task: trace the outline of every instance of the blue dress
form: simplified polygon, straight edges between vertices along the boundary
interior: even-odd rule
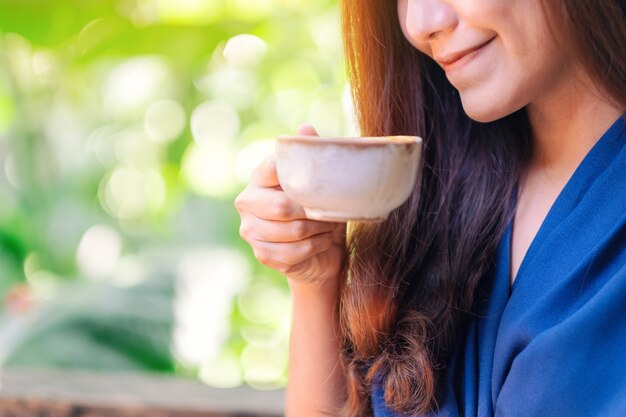
[[[476,301],[477,317],[469,323],[448,365],[438,412],[427,417],[626,417],[626,121],[622,116],[599,140],[583,160],[554,203],[525,255],[513,285],[509,287],[511,224],[499,244],[497,257],[491,273],[485,275],[479,292],[488,295]],[[372,404],[375,417],[400,417],[385,407],[381,386],[373,386]]]

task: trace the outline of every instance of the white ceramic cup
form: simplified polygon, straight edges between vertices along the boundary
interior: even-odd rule
[[[413,189],[417,176],[420,160],[422,139],[414,136],[360,137],[349,138],[296,135],[280,135],[276,142],[276,165],[279,182],[287,196],[303,207],[306,215],[310,219],[339,222],[354,221],[370,221],[375,222],[385,220],[391,211],[407,200]]]

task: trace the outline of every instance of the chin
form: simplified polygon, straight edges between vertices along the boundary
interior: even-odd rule
[[[477,111],[473,111],[473,109],[464,108],[467,115],[473,120],[482,123],[487,123],[495,121],[501,118],[507,116],[505,115],[494,114],[493,112]]]
[[[522,107],[508,105],[500,100],[496,100],[492,98],[478,97],[469,97],[466,94],[460,93],[462,105],[466,114],[472,119],[478,122],[487,123],[501,119],[513,113]]]

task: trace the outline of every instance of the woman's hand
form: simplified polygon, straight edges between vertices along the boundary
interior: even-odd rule
[[[288,279],[291,287],[314,289],[322,287],[335,289],[345,254],[345,238],[346,224],[325,222],[307,219],[302,207],[288,198],[280,186],[276,173],[275,157],[271,156],[256,168],[247,187],[235,200],[235,205],[241,217],[240,235],[252,246],[256,258],[262,263],[284,274]],[[302,125],[296,133],[303,135],[318,135],[311,125]]]
[[[337,302],[339,278],[345,253],[345,224],[315,221],[306,218],[303,208],[288,198],[281,188],[277,177],[274,157],[269,157],[254,171],[249,186],[236,198],[235,205],[241,216],[240,235],[252,246],[256,258],[264,264],[279,271],[287,276],[292,293],[293,305],[292,330],[290,338],[289,377],[286,396],[285,415],[291,417],[305,417],[335,415],[344,402],[346,380],[341,363],[341,348]],[[315,131],[309,124],[298,128],[298,134],[316,135]]]

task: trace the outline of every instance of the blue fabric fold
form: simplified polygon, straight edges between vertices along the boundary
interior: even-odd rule
[[[511,224],[503,235],[493,267],[481,282],[475,308],[476,315],[466,327],[447,369],[438,411],[425,417],[622,417],[626,416],[626,122],[623,116],[600,138],[581,163],[555,201],[526,253],[511,290],[509,286]],[[375,385],[371,393],[375,417],[401,417],[384,406],[382,387]]]

